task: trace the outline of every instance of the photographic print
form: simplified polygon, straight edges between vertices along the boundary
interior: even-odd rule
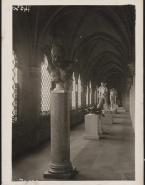
[[[142,118],[143,114],[143,99],[142,88],[143,84],[142,37],[142,21],[140,24],[139,19],[142,15],[141,2],[138,6],[134,1],[127,3],[103,3],[73,4],[56,2],[53,4],[49,3],[35,4],[31,3],[23,4],[25,1],[20,1],[22,5],[8,2],[4,4],[4,16],[7,7],[10,12],[7,16],[11,15],[10,33],[10,44],[4,41],[9,39],[5,37],[7,32],[3,29],[3,43],[7,43],[3,46],[3,54],[4,58],[2,62],[7,58],[7,49],[9,53],[9,61],[4,66],[5,71],[3,81],[3,95],[9,106],[8,110],[3,112],[3,119],[5,124],[2,131],[3,137],[3,181],[8,174],[9,183],[29,183],[36,184],[43,183],[65,183],[96,184],[136,184],[143,184],[143,140],[143,122]],[[3,26],[10,24],[6,20]],[[10,171],[7,175],[5,172],[6,168]],[[7,110],[5,105],[3,105],[3,110]],[[140,46],[141,50],[137,47]]]

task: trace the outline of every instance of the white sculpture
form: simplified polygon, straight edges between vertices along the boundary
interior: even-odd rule
[[[97,108],[99,108],[103,105],[103,101],[105,101],[106,109],[108,108],[108,90],[106,86],[107,83],[102,82],[101,85],[98,90],[99,92],[99,102],[97,106]]]
[[[110,89],[110,98],[111,106],[111,110],[113,110],[113,104],[116,104],[116,100],[118,96],[117,90],[115,88],[111,88],[113,89]]]

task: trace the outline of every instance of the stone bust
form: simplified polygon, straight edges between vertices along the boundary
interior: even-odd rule
[[[48,70],[50,74],[51,80],[53,82],[57,84],[65,85],[64,86],[67,91],[71,85],[73,80],[72,79],[74,63],[75,62],[67,60],[63,57],[65,56],[65,52],[64,47],[58,44],[53,44],[51,50],[51,59],[48,60]]]

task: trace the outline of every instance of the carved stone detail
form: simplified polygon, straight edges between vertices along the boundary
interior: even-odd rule
[[[131,72],[132,76],[136,75],[135,74],[135,63],[131,62],[133,63],[128,64],[128,66]]]
[[[71,85],[72,85],[73,79],[72,80],[73,70],[74,62],[72,61],[67,60],[64,58],[65,54],[65,50],[64,50],[63,46],[62,46],[58,44],[54,44],[52,45],[51,54],[51,58],[52,59],[48,60],[48,70],[50,74],[51,80],[51,81],[55,83],[62,82],[64,83],[65,90],[69,90]]]

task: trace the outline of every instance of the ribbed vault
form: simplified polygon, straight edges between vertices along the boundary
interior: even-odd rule
[[[75,72],[77,76],[80,74],[84,84],[88,84],[91,79],[93,85],[97,85],[103,80],[107,80],[111,74],[116,74],[118,82],[125,82],[128,75],[128,64],[134,61],[134,51],[135,41],[134,37],[135,29],[135,10],[134,6],[129,5],[127,6],[38,6],[32,6],[29,13],[17,11],[13,12],[13,33],[14,37],[13,48],[21,60],[25,54],[28,65],[35,66],[40,66],[43,59],[44,52],[44,48],[51,48],[52,43],[57,42],[65,47],[66,51],[66,58],[75,62],[77,61]],[[50,50],[46,53],[50,53]]]

